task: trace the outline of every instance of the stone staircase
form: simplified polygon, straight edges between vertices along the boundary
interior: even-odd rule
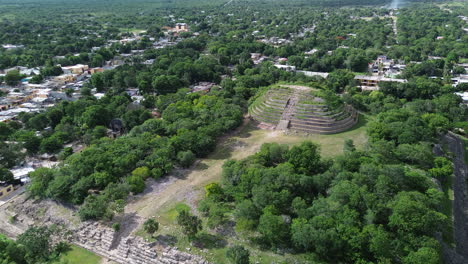
[[[358,113],[350,106],[343,106],[342,109],[330,111],[324,101],[320,98],[315,97],[306,91],[288,88],[272,88],[259,98],[250,106],[249,111],[250,115],[256,120],[260,122],[275,126],[277,130],[289,130],[307,133],[322,134],[329,134],[340,133],[353,127],[358,121]]]
[[[123,264],[207,264],[209,263],[200,257],[180,251],[175,248],[166,246],[159,246],[159,255],[156,249],[157,244],[145,242],[142,238],[131,236],[125,237],[117,242],[117,234],[112,229],[95,222],[88,222],[82,224],[78,229],[73,231],[72,243],[118,263]]]

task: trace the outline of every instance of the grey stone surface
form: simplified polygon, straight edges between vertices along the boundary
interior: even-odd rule
[[[73,232],[75,234],[71,240],[72,243],[94,252],[115,262],[125,264],[160,264],[164,263],[183,264],[204,264],[209,263],[200,257],[183,252],[168,246],[158,245],[160,249],[160,254],[156,249],[156,244],[145,242],[141,237],[129,236],[122,238],[115,243],[119,236],[112,229],[95,222],[85,222]]]

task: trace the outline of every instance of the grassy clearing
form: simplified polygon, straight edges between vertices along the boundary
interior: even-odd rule
[[[100,257],[89,251],[85,249],[72,245],[70,250],[63,255],[60,260],[62,263],[73,264],[84,264],[82,263],[91,264],[99,264],[101,261],[101,257]]]
[[[447,178],[447,180],[442,182],[442,188],[444,195],[442,202],[442,206],[441,211],[452,223],[446,226],[443,231],[442,235],[444,242],[453,247],[455,246],[454,240],[453,237],[453,212],[452,214],[454,197],[453,187],[452,189],[454,176],[453,173],[451,176]]]
[[[178,203],[172,206],[165,208],[162,214],[156,217],[160,223],[160,229],[154,237],[151,237],[142,231],[136,233],[149,241],[154,241],[158,240],[163,241],[179,248],[179,250],[189,252],[201,256],[212,263],[227,263],[226,258],[226,252],[231,245],[242,245],[251,251],[251,263],[267,264],[276,263],[309,263],[305,260],[303,255],[299,255],[283,254],[285,255],[276,254],[268,250],[263,250],[243,237],[225,236],[218,234],[213,231],[207,231],[206,223],[203,223],[204,227],[202,232],[200,232],[194,242],[190,242],[182,232],[175,219],[177,215],[178,211],[189,208],[188,204]]]

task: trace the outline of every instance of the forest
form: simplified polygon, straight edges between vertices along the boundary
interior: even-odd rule
[[[81,221],[95,220],[110,225],[123,211],[129,199],[144,192],[150,178],[158,180],[177,170],[188,169],[197,161],[212,154],[221,138],[238,128],[245,121],[248,107],[271,86],[277,84],[298,84],[313,88],[337,103],[353,106],[366,121],[367,145],[357,148],[351,138],[345,141],[342,155],[327,157],[320,154],[321,146],[309,141],[293,146],[276,143],[264,144],[257,153],[241,160],[229,160],[224,164],[220,181],[207,184],[204,198],[197,203],[197,212],[181,211],[175,220],[191,242],[196,241],[202,229],[213,231],[233,226],[235,236],[246,242],[242,245],[231,245],[225,256],[233,264],[249,263],[249,250],[256,248],[279,255],[290,254],[311,263],[374,263],[441,264],[442,248],[435,235],[440,233],[444,242],[450,242],[451,216],[446,213],[446,198],[441,186],[450,185],[453,172],[451,158],[434,156],[432,149],[446,132],[451,131],[468,136],[468,110],[461,97],[454,93],[468,91],[467,83],[453,86],[451,78],[467,72],[461,65],[468,59],[468,38],[464,29],[466,22],[458,17],[467,14],[468,6],[446,10],[438,3],[418,1],[397,11],[380,7],[392,2],[370,0],[357,3],[353,0],[235,1],[182,0],[162,1],[68,1],[0,0],[0,43],[25,46],[13,49],[0,48],[0,70],[17,66],[40,67],[40,75],[34,76],[32,82],[40,84],[64,73],[61,67],[79,64],[102,67],[123,54],[142,51],[140,56],[130,56],[118,67],[93,74],[80,90],[63,89],[68,98],[39,113],[21,113],[15,121],[0,124],[0,182],[15,183],[11,169],[31,157],[55,155],[60,164],[53,168],[39,168],[29,174],[31,182],[25,187],[31,198],[53,200],[75,209]],[[50,242],[55,229],[32,227],[14,241],[0,236],[0,263],[54,263],[67,248],[66,244]],[[368,72],[369,64],[382,54],[406,66],[397,76],[406,82],[381,82],[378,90],[362,90],[354,76]],[[0,78],[0,84],[18,89],[22,77],[18,71],[10,71]],[[277,65],[295,66],[298,70],[328,73],[328,77],[309,77],[302,73],[282,70]],[[190,25],[190,32],[172,35],[163,30],[183,21]],[[202,81],[214,84],[210,91],[194,92],[190,88]],[[160,223],[145,222],[147,233],[156,233]],[[176,44],[153,49],[153,42],[164,39]],[[110,128],[115,122],[122,126],[117,137],[110,136]],[[136,101],[128,94],[129,89],[136,90],[143,99]],[[265,61],[255,63],[252,54],[268,57]],[[283,38],[286,44],[271,44],[271,38]],[[117,40],[139,36],[139,41],[121,42]],[[84,148],[77,150],[69,146],[78,144]],[[95,93],[105,94],[97,99]]]

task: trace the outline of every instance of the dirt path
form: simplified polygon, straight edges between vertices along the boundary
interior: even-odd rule
[[[144,193],[135,197],[126,207],[125,214],[136,214],[142,218],[147,218],[153,216],[170,205],[179,202],[185,202],[193,208],[195,208],[199,197],[202,193],[204,186],[209,183],[218,180],[222,171],[222,166],[227,159],[242,159],[257,152],[263,143],[281,134],[283,132],[262,130],[265,132],[260,139],[250,133],[251,129],[255,129],[250,120],[246,118],[242,126],[232,133],[221,138],[215,151],[206,158],[199,160],[192,168],[185,170],[176,170],[173,174],[158,181],[150,180]]]

